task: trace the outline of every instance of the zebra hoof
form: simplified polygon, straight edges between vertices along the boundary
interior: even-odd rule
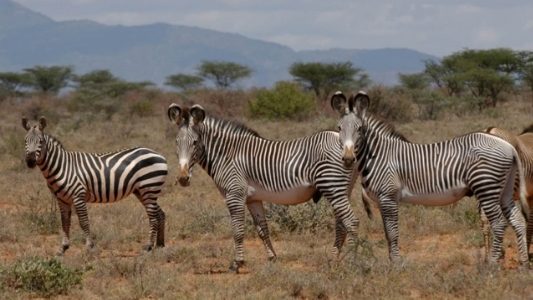
[[[238,274],[239,274],[239,269],[244,265],[244,261],[235,261],[235,260],[230,264],[229,269],[230,271],[235,273]]]
[[[153,249],[153,245],[151,244],[150,244],[143,246],[143,248],[142,249],[146,252],[151,252]]]
[[[268,258],[269,262],[272,262],[273,263],[277,261],[277,256],[272,256]]]

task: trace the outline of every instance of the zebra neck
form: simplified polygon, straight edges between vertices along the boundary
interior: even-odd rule
[[[205,149],[199,153],[198,160],[200,165],[205,169],[208,174],[212,177],[217,173],[219,166],[223,166],[227,160],[232,158],[246,143],[252,139],[262,139],[256,132],[239,123],[231,121],[211,117],[205,119],[200,129],[200,135]]]
[[[44,141],[41,152],[41,156],[37,163],[37,164],[46,177],[52,171],[51,169],[55,163],[58,167],[61,163],[62,159],[66,154],[67,152],[59,141],[53,137],[49,135],[45,134],[44,137]]]

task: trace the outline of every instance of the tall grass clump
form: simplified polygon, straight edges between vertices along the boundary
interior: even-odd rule
[[[281,81],[277,83],[272,90],[262,90],[258,91],[256,98],[250,102],[249,106],[250,112],[253,117],[257,117],[269,119],[303,119],[309,116],[310,112],[315,108],[315,100],[312,94],[301,90],[300,86],[294,83]]]
[[[82,279],[82,271],[77,269],[72,269],[64,265],[55,258],[50,259],[46,259],[38,257],[28,257],[17,261],[12,265],[2,269],[2,283],[7,287],[15,289],[38,294],[40,296],[47,297],[64,294],[74,287],[81,285]]]

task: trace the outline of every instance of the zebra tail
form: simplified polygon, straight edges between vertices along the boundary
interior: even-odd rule
[[[364,207],[365,210],[368,218],[372,220],[373,218],[373,213],[370,207],[369,200],[363,188],[362,190],[362,194],[361,196]]]
[[[527,221],[530,216],[529,215],[530,210],[529,209],[529,205],[526,196],[525,178],[523,169],[522,164],[516,150],[514,149],[513,148],[514,161],[516,162],[518,171],[519,181],[519,195],[521,206],[522,212],[526,220]]]

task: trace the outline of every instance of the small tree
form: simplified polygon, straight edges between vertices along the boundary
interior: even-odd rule
[[[315,106],[315,101],[312,94],[308,91],[302,91],[301,86],[292,82],[281,81],[276,83],[273,89],[269,90],[262,90],[258,91],[256,98],[249,103],[250,112],[255,117],[261,117],[271,119],[283,119],[292,118],[301,119],[307,117],[314,108]]]
[[[224,89],[228,88],[238,80],[249,77],[252,72],[250,68],[246,66],[231,62],[219,61],[203,61],[199,67],[198,72],[199,76],[200,76],[213,81],[218,88]]]
[[[367,75],[363,73],[361,69],[353,67],[352,62],[332,63],[324,63],[316,62],[306,63],[298,62],[291,65],[289,72],[296,80],[314,92],[317,97],[325,100],[333,90],[345,88],[354,90],[366,87],[369,83],[369,79]]]
[[[2,72],[0,75],[0,92],[10,96],[15,95],[21,93],[21,88],[29,85],[29,78],[27,74],[11,72]]]
[[[424,73],[404,74],[400,73],[399,78],[401,86],[408,90],[422,90],[428,88],[429,84],[429,80],[426,74]]]
[[[80,88],[89,87],[97,85],[101,85],[119,81],[119,78],[115,77],[109,70],[95,70],[80,76],[76,76],[74,80],[78,83]]]
[[[49,67],[43,66],[35,66],[35,67],[26,69],[24,70],[28,75],[30,79],[30,85],[35,89],[44,93],[50,92],[52,93],[56,93],[62,88],[66,87],[71,79],[73,78],[73,68],[69,66],[53,66]]]
[[[194,75],[182,74],[175,74],[167,77],[166,80],[165,84],[171,86],[180,90],[185,91],[198,88],[202,85],[204,79],[202,77]]]

